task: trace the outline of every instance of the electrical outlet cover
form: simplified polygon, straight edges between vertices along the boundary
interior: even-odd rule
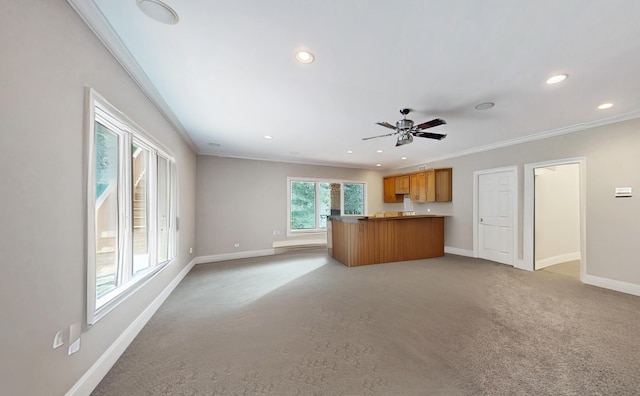
[[[54,337],[53,344],[53,346],[51,346],[55,349],[58,348],[64,344],[63,334],[63,330],[59,330]]]

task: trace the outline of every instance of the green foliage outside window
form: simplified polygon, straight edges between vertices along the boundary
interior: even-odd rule
[[[316,193],[315,186],[315,182],[303,182],[291,181],[291,230],[310,229],[316,228],[315,221],[315,200]]]
[[[360,215],[364,214],[364,184],[360,183],[344,183],[344,208],[343,213],[347,215]]]
[[[327,225],[327,216],[331,215],[332,207],[339,210],[339,214],[346,215],[364,215],[364,183],[339,183],[304,181],[291,181],[291,205],[290,209],[291,221],[290,230],[304,230],[325,229]],[[344,200],[344,208],[340,210],[340,199]],[[344,192],[341,197],[340,191]]]
[[[96,168],[95,170],[96,174],[95,178],[96,188],[96,199],[112,184],[117,181],[118,162],[118,136],[102,125],[96,122],[95,126]]]

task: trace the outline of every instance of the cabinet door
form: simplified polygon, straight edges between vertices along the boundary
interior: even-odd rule
[[[421,173],[411,174],[410,177],[410,197],[412,201],[417,202],[425,202],[427,197],[426,196],[426,173],[422,172]]]
[[[409,175],[403,175],[401,176],[396,176],[395,179],[395,193],[398,194],[409,194],[410,192],[410,179]]]
[[[436,200],[436,185],[435,170],[431,169],[433,170],[428,170],[426,173],[426,201],[429,202],[435,202]]]
[[[445,168],[443,169],[435,169],[435,181],[436,189],[435,200],[438,202],[447,202],[452,201],[452,168]]]
[[[395,190],[395,177],[386,177],[382,180],[384,180],[384,203],[398,203],[403,202],[403,197],[400,195],[396,195]]]

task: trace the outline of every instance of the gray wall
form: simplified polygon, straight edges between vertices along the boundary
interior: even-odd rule
[[[197,157],[196,239],[196,252],[198,256],[203,256],[270,249],[275,240],[300,239],[295,237],[287,238],[287,177],[304,177],[358,181],[367,182],[368,214],[382,209],[382,176],[376,171],[331,167],[204,156]],[[273,236],[273,230],[280,230],[280,236]],[[233,248],[236,242],[241,244],[239,248]]]
[[[640,118],[555,137],[426,164],[429,168],[453,167],[453,203],[414,205],[416,213],[423,213],[429,206],[433,211],[453,214],[445,223],[445,246],[471,251],[473,247],[473,171],[518,165],[519,220],[519,254],[522,259],[522,244],[524,164],[575,157],[586,157],[586,246],[587,274],[640,285],[640,267],[637,244],[640,233],[640,205],[638,201],[640,190],[640,157],[637,152],[640,145]],[[635,196],[631,198],[614,198],[614,187],[634,187]]]
[[[68,391],[126,328],[192,259],[187,250],[194,245],[195,156],[69,5],[63,1],[22,0],[3,2],[0,17],[0,166],[2,170],[2,192],[0,196],[0,251],[2,255],[0,274],[0,311],[2,325],[0,331],[0,393],[10,395],[60,395]],[[70,356],[66,355],[66,346],[53,350],[52,343],[55,333],[73,323],[85,321],[85,250],[86,246],[85,221],[85,86],[90,86],[170,149],[176,157],[178,170],[180,227],[177,259],[137,292],[82,335],[80,352]]]

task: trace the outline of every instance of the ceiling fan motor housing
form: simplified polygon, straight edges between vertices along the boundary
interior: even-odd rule
[[[404,119],[403,119],[396,122],[396,127],[400,130],[409,130],[413,127],[414,123],[412,120]]]

